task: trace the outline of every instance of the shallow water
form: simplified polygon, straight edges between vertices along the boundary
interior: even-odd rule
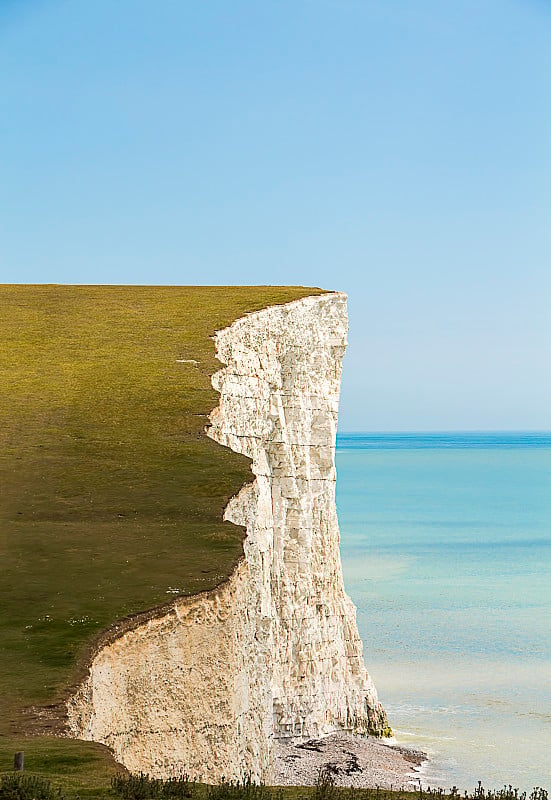
[[[382,435],[370,436],[339,436],[337,453],[337,502],[342,539],[341,547],[346,588],[358,607],[358,623],[365,649],[365,658],[399,742],[426,749],[433,759],[426,769],[426,782],[472,789],[480,779],[487,787],[500,787],[506,782],[527,790],[538,784],[551,789],[551,435]]]

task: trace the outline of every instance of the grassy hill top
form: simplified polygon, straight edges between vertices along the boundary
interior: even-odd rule
[[[211,441],[204,433],[207,417],[218,401],[209,378],[221,365],[215,358],[211,334],[248,312],[321,292],[297,287],[93,287],[0,285],[0,594],[2,606],[0,616],[0,770],[8,767],[1,756],[23,748],[20,735],[33,732],[36,721],[25,708],[57,702],[71,685],[87,647],[98,633],[122,617],[167,603],[176,596],[211,589],[227,577],[242,551],[242,530],[221,520],[227,500],[251,477],[248,461]],[[43,740],[34,748],[43,760],[69,746],[58,740]],[[82,745],[85,753],[104,758],[94,745]]]

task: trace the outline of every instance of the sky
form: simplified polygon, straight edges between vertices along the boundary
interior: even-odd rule
[[[543,0],[140,0],[0,0],[0,283],[231,284],[300,284],[344,291],[349,295],[350,330],[341,401],[341,430],[551,430],[551,1]]]

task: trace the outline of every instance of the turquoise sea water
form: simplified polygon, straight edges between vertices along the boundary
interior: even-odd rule
[[[423,748],[432,756],[424,777],[426,783],[472,789],[480,779],[486,787],[499,787],[507,782],[526,790],[538,785],[551,789],[551,434],[515,434],[365,435],[339,435],[337,451],[337,503],[341,532],[341,549],[346,587],[358,609],[358,624],[364,644],[365,659],[399,742]]]

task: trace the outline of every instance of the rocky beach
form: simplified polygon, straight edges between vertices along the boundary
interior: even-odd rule
[[[374,737],[365,737],[343,733],[339,733],[320,739],[296,744],[279,742],[275,746],[274,785],[314,785],[322,771],[332,778],[336,785],[359,788],[373,788],[396,789],[403,788],[410,789],[418,785],[420,768],[427,758],[425,753],[384,741]]]

